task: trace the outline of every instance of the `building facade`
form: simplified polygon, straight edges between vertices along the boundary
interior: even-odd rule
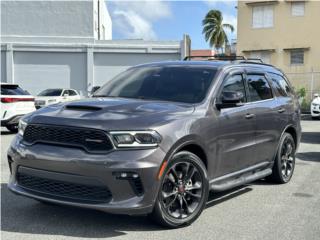
[[[259,58],[282,69],[289,77],[296,88],[305,87],[309,93],[310,97],[314,93],[320,90],[320,29],[317,25],[320,21],[320,1],[287,0],[283,1],[269,0],[253,0],[251,1],[238,1],[238,23],[237,54],[252,58]]]
[[[100,0],[68,1],[27,1],[3,0],[1,6],[1,82],[17,83],[34,95],[47,88],[74,88],[86,96],[93,86],[100,86],[108,81],[120,72],[132,66],[155,61],[168,60],[180,60],[186,55],[189,48],[186,36],[182,40],[170,41],[119,40],[110,40],[112,34],[111,30],[112,23],[104,1]]]

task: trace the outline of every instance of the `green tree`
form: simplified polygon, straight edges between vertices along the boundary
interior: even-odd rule
[[[202,34],[203,32],[206,41],[209,42],[210,46],[216,48],[216,49],[220,49],[227,46],[229,42],[227,35],[225,31],[225,30],[229,30],[233,33],[234,29],[233,25],[227,23],[223,23],[223,18],[222,13],[218,10],[210,10],[206,15],[202,22],[203,28]]]

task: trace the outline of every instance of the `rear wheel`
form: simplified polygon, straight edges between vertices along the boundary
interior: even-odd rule
[[[295,166],[295,143],[293,138],[291,134],[287,133],[284,133],[280,141],[279,149],[278,149],[273,168],[272,174],[268,179],[274,181],[272,182],[281,183],[285,183],[289,182],[293,174]]]
[[[156,201],[154,210],[152,214],[153,219],[165,227],[176,228],[190,224],[198,218],[205,206],[208,196],[208,182],[206,169],[202,161],[194,153],[183,151],[174,155],[173,159],[169,163],[163,175],[159,192]]]
[[[9,130],[9,131],[13,133],[17,133],[18,131],[18,124],[14,124],[16,125],[9,125],[5,127]]]

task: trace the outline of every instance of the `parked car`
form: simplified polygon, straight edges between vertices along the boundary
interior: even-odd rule
[[[57,103],[70,101],[77,100],[81,98],[79,94],[76,90],[72,89],[67,89],[58,88],[54,89],[47,89],[43,91],[38,94],[35,100],[35,105],[37,109],[48,105]]]
[[[319,94],[315,94],[314,97],[314,98],[311,104],[311,115],[313,119],[317,119],[320,118],[320,98]]]
[[[266,178],[277,183],[286,183],[290,181],[295,167],[295,154],[299,144],[301,133],[299,104],[285,75],[273,66],[242,60],[244,61],[176,61],[141,65],[128,69],[100,88],[92,98],[51,106],[24,117],[20,122],[19,133],[13,141],[8,153],[11,176],[8,186],[11,191],[40,201],[101,210],[107,212],[133,215],[150,214],[158,222],[169,227],[178,227],[190,224],[199,216],[205,207],[209,191],[222,191],[260,179]]]
[[[9,131],[13,132],[17,132],[19,119],[24,115],[33,111],[35,111],[34,102],[34,97],[24,90],[20,88],[17,84],[1,83],[1,126],[6,127]]]

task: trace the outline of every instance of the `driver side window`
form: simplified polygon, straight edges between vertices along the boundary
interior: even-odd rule
[[[241,102],[246,102],[246,94],[244,82],[243,76],[240,74],[237,74],[230,76],[224,81],[222,91],[221,97],[224,93],[233,92],[239,92],[243,94],[243,97]]]

